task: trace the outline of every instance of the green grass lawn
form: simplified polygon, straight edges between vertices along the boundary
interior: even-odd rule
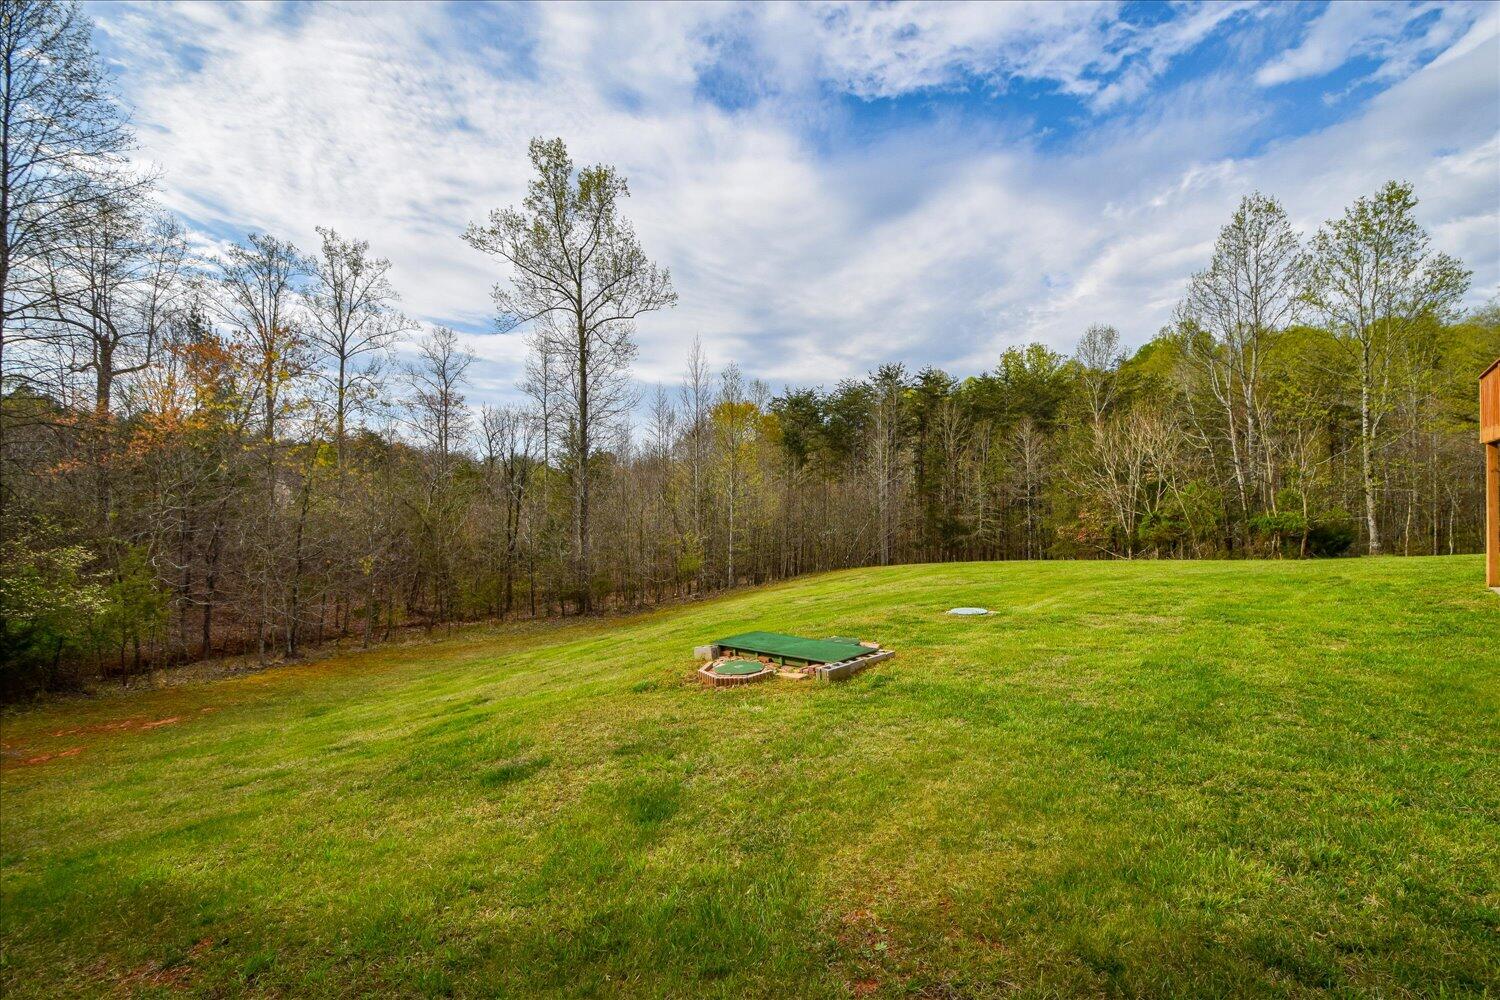
[[[392,648],[227,680],[53,705],[4,718],[0,862],[0,986],[7,997],[93,994],[767,996],[1217,995],[1260,994],[1480,995],[1500,988],[1500,601],[1481,586],[1477,557],[1283,562],[968,564],[839,572],[631,618],[470,630],[449,641]],[[752,629],[876,638],[899,655],[838,686],[786,681],[709,692],[691,680],[693,645]],[[956,604],[996,608],[988,619],[944,616]]]

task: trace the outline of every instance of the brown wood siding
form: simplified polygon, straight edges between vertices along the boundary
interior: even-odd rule
[[[1496,360],[1480,378],[1480,441],[1486,443],[1500,442],[1500,360]]]
[[[1485,455],[1486,469],[1485,493],[1486,497],[1486,584],[1500,590],[1500,359],[1498,359],[1480,376],[1480,437]]]
[[[1486,581],[1488,586],[1500,589],[1500,443],[1488,443],[1483,446],[1486,456]]]

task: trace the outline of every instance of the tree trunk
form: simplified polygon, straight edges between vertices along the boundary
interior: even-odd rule
[[[575,492],[575,550],[574,554],[578,607],[579,614],[587,614],[591,609],[590,536],[590,462],[592,443],[589,381],[591,376],[588,337],[581,302],[575,318],[577,342],[577,421],[577,454],[575,458],[577,473]]]
[[[294,538],[294,558],[293,573],[286,633],[286,654],[288,658],[296,657],[298,649],[301,585],[305,562],[304,544],[305,528],[310,503],[311,485],[310,469],[304,480],[298,518]]]
[[[1360,415],[1360,445],[1362,486],[1368,537],[1368,551],[1370,555],[1380,555],[1381,549],[1377,517],[1374,472],[1372,464],[1373,452],[1373,431],[1370,394],[1370,349],[1365,347],[1362,360]]]

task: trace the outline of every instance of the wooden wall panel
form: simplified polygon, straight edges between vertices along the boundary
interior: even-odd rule
[[[1500,358],[1480,377],[1480,434],[1486,465],[1486,584],[1500,590]]]
[[[1480,441],[1487,443],[1500,442],[1500,360],[1496,360],[1480,378]]]
[[[1489,443],[1482,446],[1486,454],[1487,471],[1486,481],[1486,582],[1489,587],[1500,588],[1500,443]]]

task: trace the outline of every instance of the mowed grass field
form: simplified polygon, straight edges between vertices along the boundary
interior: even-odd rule
[[[1154,995],[1481,995],[1500,991],[1500,599],[1480,586],[1480,560],[1464,557],[1288,562],[974,564],[900,567],[828,574],[635,617],[467,630],[451,640],[391,648],[232,679],[55,704],[3,719],[0,984],[6,997],[84,995],[847,996]],[[784,681],[709,692],[692,681],[692,646],[751,628],[878,639],[899,655],[840,686]],[[997,615],[967,620],[942,614],[953,605],[988,605]]]

